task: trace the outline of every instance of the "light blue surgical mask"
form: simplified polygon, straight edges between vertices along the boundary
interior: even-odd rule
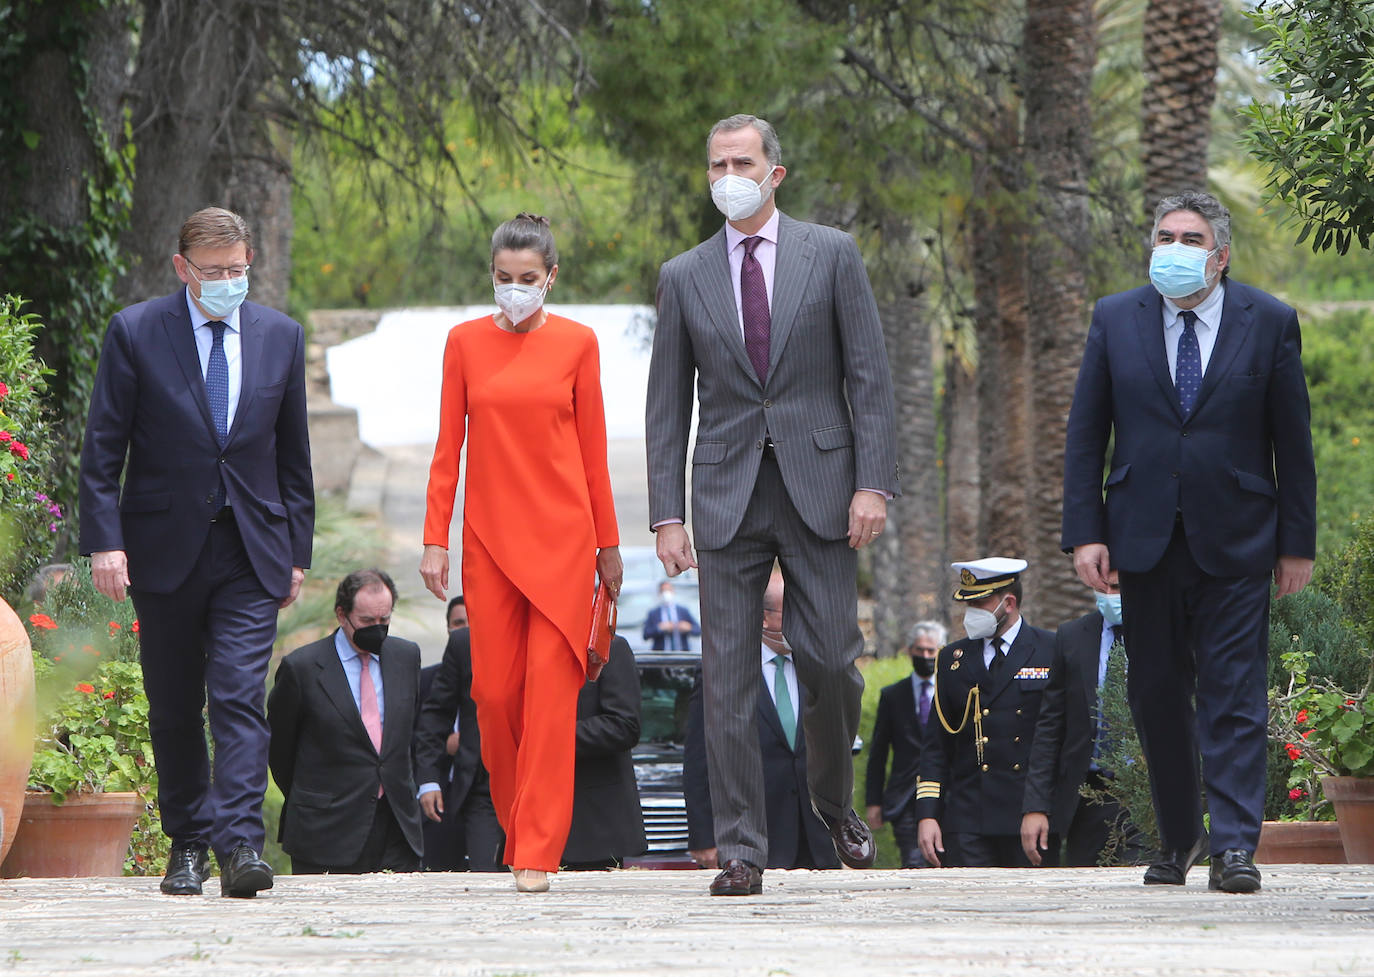
[[[1096,608],[1108,625],[1121,625],[1123,621],[1121,595],[1095,592]]]
[[[220,319],[227,318],[240,306],[248,293],[249,285],[247,272],[240,276],[226,279],[200,280],[188,266],[188,270],[200,286],[199,303],[209,317]]]
[[[1211,284],[1206,272],[1207,261],[1218,252],[1177,242],[1157,246],[1152,250],[1149,274],[1150,281],[1163,296],[1173,299],[1183,298],[1206,288]]]

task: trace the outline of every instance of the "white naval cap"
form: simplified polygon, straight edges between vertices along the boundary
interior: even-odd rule
[[[951,563],[953,569],[960,571],[959,585],[952,598],[957,601],[977,600],[1010,586],[1029,565],[1025,560],[1002,557],[990,557],[976,560]]]

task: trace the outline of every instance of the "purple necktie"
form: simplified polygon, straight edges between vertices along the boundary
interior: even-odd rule
[[[771,319],[766,286],[761,265],[753,253],[763,238],[753,236],[744,239],[743,244],[745,250],[740,273],[740,294],[745,344],[747,353],[761,383],[766,382],[768,369]]]
[[[1195,324],[1198,320],[1196,313],[1190,310],[1180,312],[1184,325],[1178,340],[1175,371],[1176,375],[1175,381],[1182,411],[1186,418],[1192,411],[1200,388],[1202,372],[1199,341],[1195,329]]]
[[[931,705],[930,682],[927,680],[921,682],[921,693],[918,706],[918,716],[921,727],[926,725]]]

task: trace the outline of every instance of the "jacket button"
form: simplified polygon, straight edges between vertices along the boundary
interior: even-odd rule
[[[1019,771],[1021,769],[1021,765],[1018,763],[1014,764],[1012,769],[1015,771]]]
[[[1190,432],[1188,431],[1183,431],[1182,434],[1182,438],[1186,438],[1190,437]]]
[[[762,440],[758,440],[756,443],[756,449],[762,450],[764,445]]]
[[[981,765],[981,770],[986,773],[989,769],[989,765],[985,763]]]
[[[1175,470],[1170,473],[1170,478],[1179,478],[1179,471]]]
[[[204,500],[205,504],[213,504],[214,500],[214,496],[212,494],[206,496]]]
[[[986,736],[985,735],[982,739],[983,744],[985,744],[985,745],[990,742],[990,738]]]
[[[763,406],[766,408],[771,408],[772,404],[773,406],[771,399],[765,399],[763,402]]]
[[[1021,715],[1023,714],[1023,710],[1019,707],[1016,711],[1016,715],[1020,716]]]
[[[985,707],[982,711],[982,715],[986,717],[986,716],[990,715],[990,709],[986,708]]]
[[[1018,743],[1022,740],[1019,736],[1015,736],[1017,737],[1014,737],[1014,743]]]

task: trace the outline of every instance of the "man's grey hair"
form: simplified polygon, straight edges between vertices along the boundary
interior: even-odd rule
[[[711,143],[718,132],[732,132],[751,126],[759,132],[761,137],[766,159],[770,166],[782,165],[781,146],[776,132],[770,123],[753,115],[737,114],[714,123],[710,130],[706,141],[709,165]]]
[[[1171,213],[1182,210],[1192,211],[1203,217],[1210,225],[1214,238],[1214,246],[1218,249],[1229,246],[1231,238],[1231,218],[1228,209],[1213,195],[1204,191],[1187,190],[1162,198],[1156,206],[1150,241],[1153,245],[1156,239],[1160,223],[1164,217]]]
[[[925,636],[934,637],[937,647],[943,647],[947,642],[947,628],[939,622],[934,620],[919,621],[911,627],[908,636],[908,647],[915,644],[918,638]]]

